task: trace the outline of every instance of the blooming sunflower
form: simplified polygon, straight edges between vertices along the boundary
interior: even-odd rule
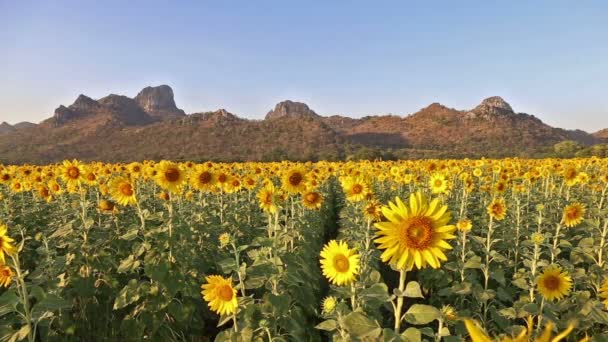
[[[342,186],[347,200],[351,202],[357,202],[365,199],[366,195],[369,191],[369,187],[366,182],[362,179],[358,177],[346,177],[342,182]]]
[[[218,275],[210,275],[205,278],[207,283],[202,285],[201,286],[201,293],[205,301],[207,301],[210,309],[221,315],[228,315],[236,312],[238,306],[237,293],[236,289],[232,286],[232,282],[230,278],[224,278]]]
[[[568,205],[564,208],[563,212],[562,221],[567,227],[573,227],[581,223],[586,210],[584,205],[580,203],[575,203]]]
[[[607,309],[608,309],[608,277],[604,282],[599,291],[599,297],[603,299],[602,303],[604,304]]]
[[[534,339],[535,342],[559,342],[569,335],[574,328],[574,324],[571,324],[563,331],[552,338],[553,323],[549,322],[541,334]],[[479,327],[477,323],[469,319],[465,319],[464,322],[472,342],[492,342],[493,340]],[[527,328],[520,332],[519,335],[513,338],[509,337],[505,337],[500,340],[502,342],[527,342],[532,341],[531,335],[534,329],[533,330],[532,318],[529,318]]]
[[[471,220],[467,218],[462,218],[464,219],[459,220],[456,225],[458,230],[464,233],[465,233],[469,232],[472,228],[472,224]]]
[[[130,180],[125,177],[120,176],[110,180],[109,185],[108,183],[110,194],[115,201],[119,204],[125,206],[130,205],[138,203],[137,202],[135,191],[133,185]]]
[[[306,172],[303,168],[299,167],[295,167],[285,172],[282,178],[282,188],[289,193],[298,193],[302,192],[306,190],[306,186],[307,178]]]
[[[116,208],[114,203],[108,200],[103,199],[99,201],[98,207],[101,212],[108,213],[114,213],[116,212]]]
[[[276,213],[278,210],[276,195],[277,197],[277,191],[275,187],[272,183],[273,182],[269,182],[258,192],[257,196],[259,203],[260,208],[266,212],[272,214]]]
[[[309,191],[305,193],[304,193],[302,197],[302,203],[306,208],[311,209],[319,209],[321,206],[323,202],[323,197],[319,192],[315,191]]]
[[[435,173],[430,177],[429,181],[429,185],[431,190],[433,194],[446,194],[448,191],[449,187],[449,183],[444,174],[439,173]]]
[[[505,202],[503,198],[496,198],[492,200],[492,202],[488,205],[487,210],[487,212],[490,217],[498,221],[499,221],[503,220],[506,216],[507,209],[506,206]]]
[[[375,242],[379,244],[378,248],[384,250],[381,256],[382,261],[393,263],[400,269],[411,270],[415,266],[419,269],[429,265],[434,268],[439,268],[440,260],[447,261],[446,257],[442,250],[453,249],[445,240],[456,238],[453,234],[456,228],[453,224],[448,226],[451,216],[446,205],[441,205],[438,199],[434,199],[429,203],[426,197],[420,192],[410,194],[409,207],[405,205],[399,197],[395,198],[395,203],[391,202],[382,208],[382,213],[389,221],[376,223],[375,226],[378,230]]]
[[[63,179],[68,185],[68,186],[72,186],[77,185],[79,181],[83,179],[84,175],[84,167],[76,160],[71,161],[65,160],[60,170],[60,174]]]
[[[0,286],[4,287],[8,287],[10,284],[12,280],[12,278],[14,274],[10,266],[4,265],[0,265]]]
[[[5,254],[13,254],[16,252],[16,248],[11,244],[15,240],[7,235],[7,226],[3,224],[0,224],[0,265],[5,265]]]
[[[560,300],[571,291],[572,283],[571,278],[566,271],[562,271],[560,267],[556,265],[551,265],[546,267],[536,281],[539,293],[546,299],[552,301],[556,299]]]
[[[155,177],[157,184],[164,189],[174,193],[179,193],[184,182],[186,178],[186,173],[179,164],[168,161],[161,161],[157,166],[157,173]]]
[[[320,262],[323,274],[327,277],[330,282],[338,286],[347,285],[354,281],[359,271],[359,264],[360,256],[354,249],[350,249],[346,243],[342,241],[331,240],[323,249],[320,254],[321,258]]]

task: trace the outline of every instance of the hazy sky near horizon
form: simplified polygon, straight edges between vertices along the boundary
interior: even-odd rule
[[[20,1],[0,0],[0,122],[40,121],[51,116],[56,106],[71,104],[80,92],[96,99],[112,93],[134,97],[144,86],[166,84],[173,88],[178,106],[189,113],[224,108],[242,117],[261,118],[279,101],[287,99],[305,102],[320,115],[342,114],[354,117],[389,113],[408,115],[436,101],[459,110],[473,108],[484,98],[498,94],[513,106],[515,111],[534,114],[550,125],[594,131],[608,126],[608,1],[435,1],[419,2],[391,1],[117,1]]]

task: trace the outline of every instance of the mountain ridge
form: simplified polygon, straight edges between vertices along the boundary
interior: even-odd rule
[[[435,102],[409,115],[378,115],[355,118],[340,115],[324,116],[318,114],[305,103],[288,100],[277,103],[261,121],[242,118],[224,109],[188,114],[177,107],[171,87],[162,85],[142,89],[134,98],[113,94],[95,100],[82,94],[69,106],[60,105],[52,116],[39,124],[17,130],[5,123],[0,126],[0,153],[3,162],[20,163],[53,162],[69,158],[121,161],[152,159],[263,160],[286,158],[333,159],[347,156],[357,149],[394,149],[407,151],[414,156],[436,155],[457,156],[531,155],[545,151],[559,141],[574,140],[582,144],[595,144],[604,137],[578,130],[572,131],[549,126],[533,115],[515,112],[505,100],[497,96],[487,98],[471,110],[457,110]]]

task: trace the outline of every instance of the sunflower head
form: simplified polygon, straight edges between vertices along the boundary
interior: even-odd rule
[[[429,186],[433,194],[447,194],[449,189],[449,183],[445,175],[441,173],[435,173],[430,177],[429,182]]]
[[[507,210],[505,202],[503,198],[496,198],[488,205],[487,210],[488,215],[493,219],[499,221],[503,220],[506,216],[506,214]]]
[[[14,275],[12,268],[7,265],[0,265],[0,286],[4,287],[8,287],[11,283],[12,279]]]
[[[288,170],[282,177],[282,188],[289,193],[298,193],[302,192],[306,190],[307,174],[305,170],[301,167],[295,167]]]
[[[429,266],[438,268],[442,260],[446,262],[447,258],[443,251],[453,247],[445,241],[456,237],[452,234],[457,228],[453,225],[448,225],[451,216],[446,205],[442,205],[438,199],[430,201],[420,192],[410,194],[409,205],[407,205],[398,197],[382,209],[382,213],[389,221],[375,223],[377,230],[375,241],[379,249],[384,250],[381,256],[382,261],[392,263],[399,269],[410,270],[414,268],[420,269]]]
[[[160,187],[171,192],[176,193],[181,192],[181,188],[184,183],[186,178],[186,174],[182,166],[176,163],[167,161],[161,161],[157,166],[157,172],[155,178],[156,181]]]
[[[323,202],[323,198],[322,194],[316,191],[307,191],[309,192],[305,192],[302,196],[302,203],[306,208],[311,209],[319,209],[321,206]]]
[[[11,255],[17,252],[17,249],[13,245],[14,240],[8,234],[8,229],[6,225],[0,223],[0,265],[5,265],[5,254]]]
[[[574,203],[566,206],[563,211],[562,223],[568,227],[573,227],[581,223],[583,220],[586,209],[584,205],[580,203]]]
[[[209,308],[218,314],[223,315],[228,315],[236,312],[238,306],[237,293],[236,289],[232,286],[232,282],[230,278],[224,278],[218,275],[211,275],[206,277],[206,284],[201,285],[201,293],[205,301],[207,301]]]
[[[608,277],[604,282],[600,289],[599,293],[599,297],[604,300],[602,302],[606,308],[607,310],[608,308]]]
[[[570,292],[572,285],[572,280],[567,271],[562,271],[558,265],[551,265],[546,267],[537,279],[536,283],[539,293],[547,300],[551,301],[556,300],[560,300]]]
[[[322,304],[322,312],[327,315],[332,313],[335,311],[337,304],[337,299],[333,296],[328,296],[323,299]]]
[[[108,185],[111,196],[118,204],[125,206],[136,204],[137,202],[134,186],[130,180],[125,177],[121,176],[111,179]]]
[[[359,264],[360,256],[354,249],[350,249],[344,241],[331,240],[323,249],[320,254],[321,258],[321,266],[323,273],[328,279],[332,283],[339,286],[351,284],[355,279],[359,272]]]
[[[459,231],[465,233],[469,232],[472,228],[472,224],[470,219],[466,218],[462,218],[464,219],[459,220],[456,225]]]

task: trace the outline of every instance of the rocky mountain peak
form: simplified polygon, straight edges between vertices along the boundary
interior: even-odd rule
[[[317,118],[321,117],[308,107],[309,106],[304,103],[287,100],[279,103],[275,106],[273,110],[269,111],[265,118],[268,119],[272,119],[284,117],[305,118]]]
[[[70,109],[75,110],[83,111],[87,111],[95,109],[99,106],[99,103],[91,98],[82,94],[80,94],[72,105],[70,105]]]
[[[498,96],[494,96],[485,99],[477,106],[472,110],[466,113],[466,118],[470,119],[482,117],[481,118],[491,119],[498,116],[502,116],[511,115],[515,114],[511,106],[502,98]]]
[[[174,98],[174,94],[172,88],[166,84],[154,87],[147,87],[140,91],[135,98],[135,100],[142,109],[153,117],[164,118],[176,118],[185,116],[185,112],[177,107]]]

